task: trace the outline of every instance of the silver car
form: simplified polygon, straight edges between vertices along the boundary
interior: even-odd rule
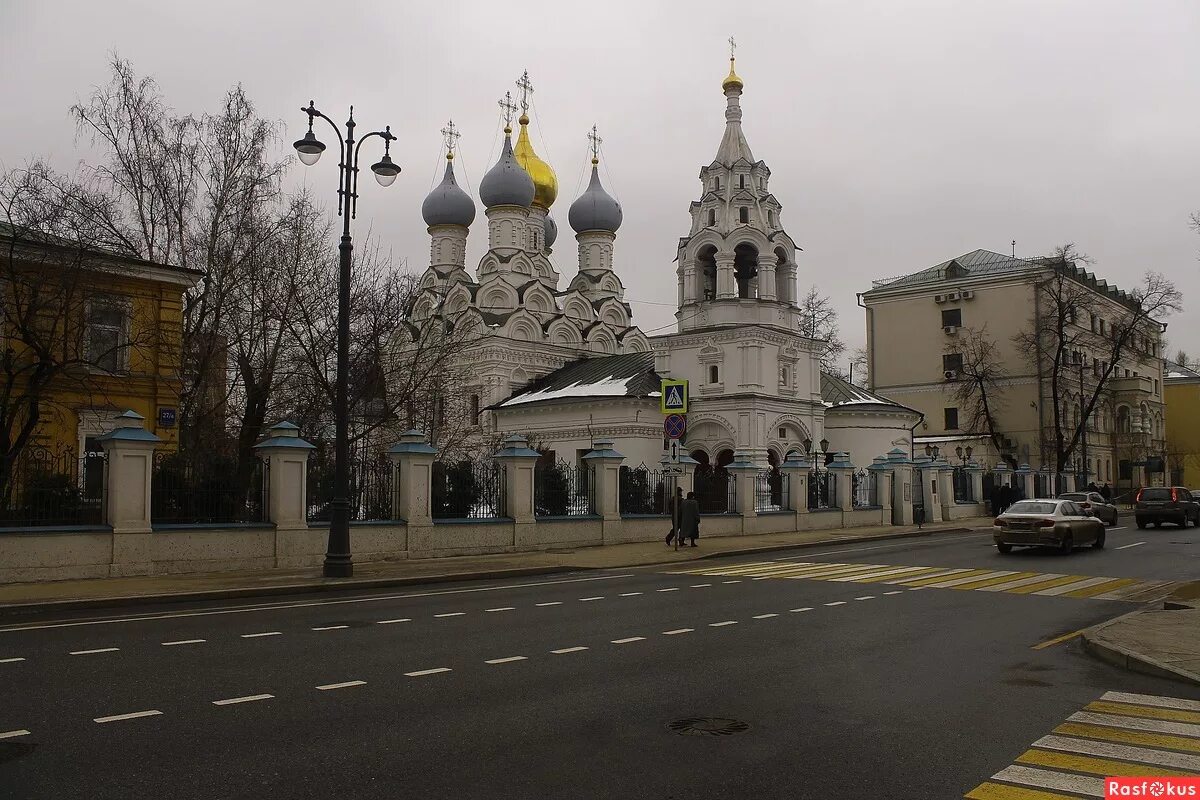
[[[1001,554],[1011,553],[1013,546],[1054,546],[1061,554],[1069,554],[1077,546],[1088,544],[1097,549],[1104,548],[1105,528],[1103,523],[1072,501],[1059,499],[1035,499],[1016,502],[994,520],[993,533],[994,543]]]
[[[1067,500],[1074,502],[1086,511],[1091,511],[1094,516],[1109,525],[1116,526],[1119,519],[1117,505],[1108,502],[1102,495],[1096,492],[1075,492],[1059,494],[1058,499]]]

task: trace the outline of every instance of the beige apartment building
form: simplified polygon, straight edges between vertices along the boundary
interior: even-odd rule
[[[1086,424],[1086,458],[1083,431],[1064,472],[1121,489],[1163,483],[1160,460],[1165,450],[1161,324],[1151,319],[1137,320],[1137,301],[1074,263],[1054,258],[1020,259],[981,249],[905,276],[875,281],[872,289],[859,295],[866,312],[869,388],[925,415],[913,436],[917,456],[935,448],[953,464],[968,458],[991,468],[1003,461],[1018,467],[1026,464],[1046,477],[1055,470],[1054,402],[1059,403],[1063,432],[1069,440],[1081,426],[1081,395],[1088,400],[1101,380],[1105,387]],[[959,386],[980,372],[979,342],[989,342],[993,375],[988,398],[996,436],[992,437],[971,408],[962,408]],[[1114,339],[1128,335],[1118,362],[1104,380],[1115,349]],[[1065,342],[1064,369],[1051,366],[1057,340]],[[1059,374],[1057,398],[1053,393],[1051,375]]]

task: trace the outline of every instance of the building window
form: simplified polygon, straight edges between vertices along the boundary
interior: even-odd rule
[[[717,365],[710,365],[709,370],[709,384],[715,384],[719,382],[719,369]]]
[[[1075,306],[1069,306],[1066,310],[1066,317],[1069,322],[1073,324],[1077,321],[1077,312]]]
[[[944,371],[951,371],[961,373],[963,369],[963,357],[961,353],[943,354],[943,367]]]
[[[1105,320],[1102,317],[1099,321],[1099,332],[1102,336],[1107,334],[1107,328]]]
[[[768,221],[769,225],[773,227],[775,224],[775,218],[773,210],[768,210]]]
[[[100,368],[112,373],[122,372],[126,366],[126,344],[128,315],[120,301],[112,298],[97,298],[91,302],[88,313],[87,348],[88,361]]]
[[[944,430],[956,430],[959,428],[958,419],[958,408],[944,408]]]
[[[746,176],[743,174],[739,176],[739,188],[745,189],[746,183]]]
[[[787,366],[780,366],[780,382],[782,386],[786,387],[790,386],[790,377],[789,370]]]
[[[1159,383],[1158,379],[1154,379],[1154,394],[1158,396],[1159,390]]]
[[[478,425],[480,421],[480,400],[479,395],[472,395],[470,404],[471,410],[471,419],[473,425]]]
[[[783,427],[780,427],[778,433],[778,438],[786,440],[787,438],[787,429]]]
[[[714,190],[719,191],[721,187],[720,186],[720,176],[714,178],[714,187],[713,185]]]
[[[715,209],[708,209],[708,218],[707,226],[715,226]]]
[[[740,223],[745,224],[749,223],[749,212],[747,207],[741,207],[739,210],[739,219]]]
[[[1097,332],[1097,318],[1095,314],[1089,312],[1090,322],[1090,328],[1093,333]]]
[[[961,327],[962,323],[961,318],[961,309],[950,309],[942,310],[941,315],[943,328],[951,326],[957,327]]]

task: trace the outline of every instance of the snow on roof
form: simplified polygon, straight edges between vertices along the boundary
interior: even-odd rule
[[[501,405],[510,406],[547,400],[600,396],[626,396],[629,392],[629,383],[638,379],[638,375],[631,378],[619,378],[609,376],[601,380],[588,382],[582,381],[558,388],[527,392],[513,397],[506,401]]]
[[[580,359],[534,381],[527,386],[517,389],[511,396],[493,407],[510,407],[545,401],[598,397],[658,397],[661,379],[654,371],[654,355],[648,352]]]

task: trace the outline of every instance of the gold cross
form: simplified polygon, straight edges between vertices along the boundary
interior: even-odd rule
[[[735,57],[736,43],[734,37],[730,36],[728,41],[730,48],[730,56],[731,60]]]
[[[452,155],[456,147],[457,142],[461,135],[451,119],[448,123],[441,131],[448,154]]]
[[[511,92],[506,92],[505,97],[497,102],[501,109],[507,126],[511,126],[512,119],[518,107],[512,101],[511,96]]]
[[[533,93],[533,87],[526,69],[521,78],[516,81],[516,85],[521,91],[521,108],[523,112],[528,111],[529,105],[529,95]]]
[[[599,147],[602,143],[602,139],[597,134],[597,128],[595,124],[587,135],[594,163],[598,160],[598,151]]]

